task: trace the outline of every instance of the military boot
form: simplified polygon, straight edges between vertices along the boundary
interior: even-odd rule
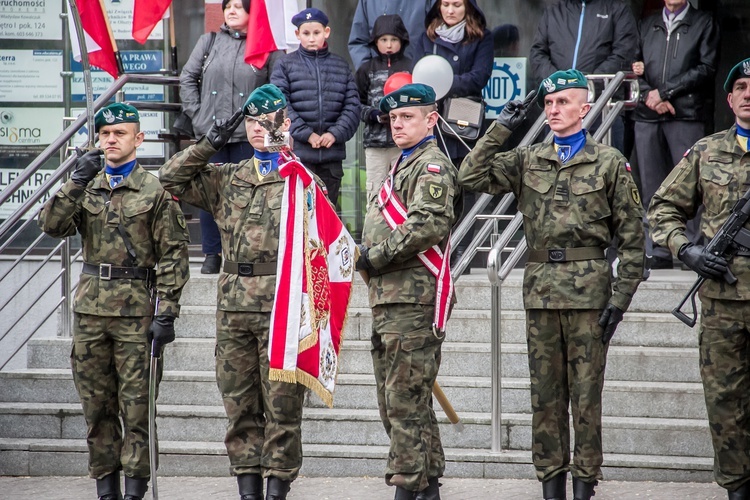
[[[590,500],[595,494],[594,488],[598,483],[597,481],[591,482],[585,482],[579,479],[574,477],[573,480],[573,486],[574,500]]]
[[[263,500],[263,480],[261,474],[242,474],[237,476],[238,487],[241,500]]]
[[[414,498],[416,500],[440,500],[439,487],[440,485],[437,477],[433,477],[428,479],[428,487],[421,491],[417,492]]]
[[[109,474],[100,479],[96,480],[97,497],[101,500],[122,500],[120,484],[120,475],[118,471]]]
[[[266,495],[266,500],[286,500],[290,487],[291,481],[286,481],[274,476],[269,476],[267,480]]]
[[[415,496],[415,492],[406,489],[400,486],[396,486],[396,490],[394,500],[414,500]]]
[[[124,500],[142,500],[148,488],[148,478],[132,478],[125,475],[125,495]]]
[[[543,481],[542,485],[543,491],[543,498],[546,500],[566,500],[566,493],[567,473],[563,472],[547,480]]]
[[[728,491],[728,500],[750,500],[750,483],[746,483],[738,489],[733,491]]]

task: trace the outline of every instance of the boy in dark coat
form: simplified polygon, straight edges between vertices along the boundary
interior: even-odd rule
[[[369,46],[377,51],[378,56],[363,63],[357,70],[355,78],[362,107],[361,118],[365,125],[363,140],[365,150],[366,184],[368,201],[376,193],[391,166],[401,152],[392,139],[388,115],[380,112],[378,108],[380,100],[384,97],[384,84],[392,74],[399,72],[411,72],[412,60],[404,55],[409,42],[409,36],[400,15],[381,15],[375,22]]]
[[[325,182],[329,199],[338,208],[338,196],[343,174],[343,160],[346,156],[345,143],[355,134],[359,124],[360,108],[359,97],[351,70],[344,59],[329,51],[327,40],[331,32],[326,14],[314,7],[302,11],[292,18],[292,22],[297,28],[295,33],[300,42],[299,49],[283,57],[274,68],[271,80],[284,94],[288,102],[288,115],[292,122],[290,132],[294,140],[294,151],[304,164]]]

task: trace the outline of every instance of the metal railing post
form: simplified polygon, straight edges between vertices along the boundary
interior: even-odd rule
[[[71,283],[71,265],[70,238],[64,238],[61,250],[61,261],[62,271],[61,282],[62,304],[61,304],[59,336],[64,338],[68,338],[72,337],[72,305],[71,292],[72,288]]]
[[[502,408],[502,364],[501,311],[501,282],[492,284],[491,291],[491,403],[491,453],[501,453],[503,449]],[[498,219],[494,219],[494,231],[490,238],[493,246],[499,238]]]

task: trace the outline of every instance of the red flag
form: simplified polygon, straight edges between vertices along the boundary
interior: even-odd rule
[[[248,18],[248,27],[246,43],[245,62],[259,68],[264,66],[270,53],[277,50],[284,50],[291,46],[297,45],[298,43],[294,34],[294,27],[291,23],[291,18],[299,11],[296,0],[251,0]],[[267,1],[271,6],[270,12],[267,6]]]
[[[161,21],[170,5],[173,0],[134,0],[132,36],[135,41],[144,44],[155,27]]]
[[[118,71],[114,48],[110,36],[107,22],[99,0],[70,0],[75,2],[80,15],[82,27],[85,33],[86,47],[90,64],[100,68],[116,78],[118,77]],[[74,59],[80,61],[81,49],[73,28],[70,32]]]

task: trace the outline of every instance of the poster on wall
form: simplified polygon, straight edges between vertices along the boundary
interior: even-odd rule
[[[37,154],[54,141],[62,132],[64,112],[64,108],[45,108],[11,107],[0,106],[0,156],[11,157],[19,153],[26,155],[32,152]]]
[[[158,50],[132,50],[130,51],[121,51],[121,56],[126,73],[154,73],[163,68],[163,52]],[[129,83],[124,88],[126,101],[164,101],[164,85],[137,84]],[[85,88],[83,82],[83,72],[81,63],[74,60],[71,55],[71,70],[73,74],[71,81],[71,97],[74,102],[85,102]],[[92,79],[94,99],[96,99],[112,85],[114,78],[99,68],[92,66],[91,75]]]
[[[158,139],[158,135],[164,127],[164,120],[162,112],[150,111],[139,111],[141,129],[144,133],[146,140],[154,140]],[[137,150],[137,157],[142,158],[164,158],[165,154],[165,144],[162,142],[144,142]],[[84,125],[74,137],[74,142],[75,146],[80,147],[86,146],[88,142],[88,132],[87,125]],[[72,110],[73,116],[78,116],[86,110],[81,108]]]
[[[526,95],[526,79],[527,59],[522,57],[496,57],[494,61],[492,74],[482,93],[486,106],[485,119],[496,119],[505,105],[512,100],[523,99]]]
[[[6,0],[0,2],[0,39],[31,40],[61,40],[63,21],[60,16],[62,12],[62,0]]]
[[[0,50],[0,102],[63,102],[63,82],[60,74],[63,68],[63,50]]]
[[[0,206],[0,220],[6,219],[19,209],[43,184],[54,172],[53,170],[39,170],[34,174]],[[24,169],[8,168],[2,168],[0,171],[0,192],[7,188],[10,184],[24,172]],[[44,204],[49,197],[51,193],[56,192],[62,182],[58,181],[48,192],[35,206],[40,207]],[[36,211],[32,209],[28,214],[32,214]]]
[[[106,8],[113,34],[116,40],[133,40],[132,33],[133,16],[134,0],[104,0],[103,3]],[[158,23],[148,38],[148,40],[162,40],[164,35],[163,23]]]

